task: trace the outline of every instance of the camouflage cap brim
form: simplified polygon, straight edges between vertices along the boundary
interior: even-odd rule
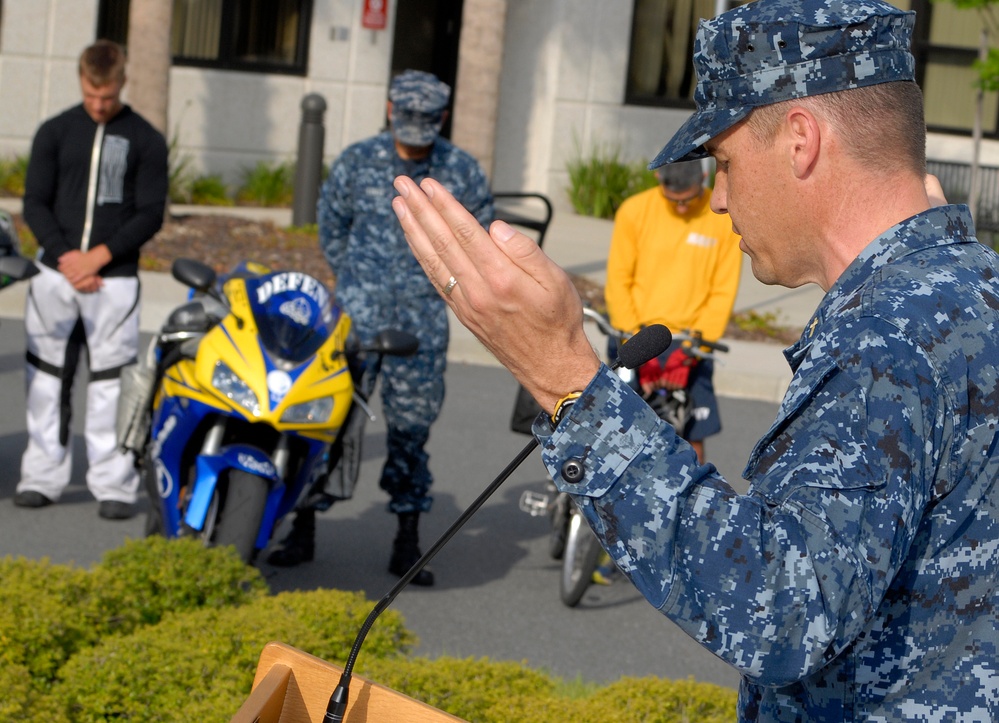
[[[424,147],[433,144],[439,135],[443,124],[443,112],[425,113],[403,110],[394,107],[391,116],[391,128],[393,136],[400,142],[406,145],[416,147]]]
[[[726,110],[708,110],[696,113],[689,118],[648,166],[651,171],[670,163],[703,159],[710,155],[703,145],[734,125],[748,115],[752,108],[748,106]]]

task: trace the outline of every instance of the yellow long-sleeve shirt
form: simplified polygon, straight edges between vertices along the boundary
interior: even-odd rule
[[[741,274],[742,253],[739,247],[739,236],[733,232],[730,217],[710,210],[710,190],[706,189],[701,198],[693,202],[687,214],[679,215],[657,186],[626,199],[616,214],[608,260],[605,297],[612,325],[627,331],[635,331],[642,326],[660,322],[674,332],[690,329],[699,330],[707,341],[714,341],[722,336],[730,318]]]

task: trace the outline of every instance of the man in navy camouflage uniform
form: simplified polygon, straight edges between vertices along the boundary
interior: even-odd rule
[[[484,227],[492,220],[493,203],[486,175],[473,157],[439,136],[451,92],[450,87],[428,72],[408,70],[395,77],[390,87],[388,109],[391,130],[348,147],[333,165],[318,202],[319,241],[323,251],[337,278],[336,295],[338,303],[349,314],[359,339],[367,344],[377,332],[391,327],[417,335],[420,350],[414,357],[385,357],[380,370],[369,363],[359,384],[366,396],[373,390],[379,370],[387,428],[387,456],[379,484],[390,494],[389,511],[399,516],[399,532],[394,545],[389,571],[401,577],[420,556],[417,533],[419,514],[430,510],[432,499],[427,493],[432,481],[425,447],[433,422],[437,419],[444,399],[444,376],[449,335],[446,306],[412,256],[391,207],[394,177],[437,178]],[[268,559],[279,564],[298,563],[304,551],[311,560],[313,534],[311,529],[289,540]],[[426,568],[414,580],[415,584],[431,585],[434,577]],[[295,519],[300,531],[308,521],[301,511]],[[296,538],[308,543],[292,545]]]
[[[933,206],[925,188],[925,125],[909,47],[914,16],[876,0],[759,0],[701,24],[696,42],[697,110],[653,162],[653,166],[712,155],[718,163],[713,208],[730,214],[759,280],[791,287],[817,282],[827,293],[798,342],[784,353],[795,373],[774,425],[753,450],[746,472],[750,493],[738,496],[712,465],[700,465],[693,451],[597,359],[580,328],[580,304],[565,275],[524,237],[497,221],[486,234],[455,241],[467,219],[440,186],[397,179],[397,211],[415,254],[438,287],[456,277],[449,301],[455,312],[512,371],[552,418],[535,422],[545,462],[560,489],[572,494],[615,561],[653,605],[744,676],[738,701],[741,721],[999,721],[999,260],[976,240],[967,206]]]

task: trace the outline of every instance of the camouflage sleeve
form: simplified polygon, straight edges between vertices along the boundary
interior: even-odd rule
[[[737,495],[711,465],[700,466],[692,449],[605,367],[554,433],[540,434],[544,460],[559,488],[573,495],[606,548],[644,596],[705,647],[762,685],[784,685],[801,679],[820,668],[852,642],[874,611],[908,550],[926,498],[925,483],[935,465],[942,419],[925,395],[933,376],[902,335],[876,331],[874,323],[856,333],[853,353],[810,366],[794,383],[805,390],[757,448],[760,458],[749,495]],[[572,484],[560,472],[570,458],[580,462],[586,473]]]
[[[351,198],[351,174],[348,161],[342,156],[333,163],[328,177],[322,186],[317,204],[317,219],[320,248],[334,272],[343,267],[346,256],[350,230],[353,220],[353,204]]]

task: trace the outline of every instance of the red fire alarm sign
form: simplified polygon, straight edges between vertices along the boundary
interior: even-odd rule
[[[387,0],[364,0],[364,5],[362,17],[362,27],[367,29],[382,30],[386,28],[387,16]]]

